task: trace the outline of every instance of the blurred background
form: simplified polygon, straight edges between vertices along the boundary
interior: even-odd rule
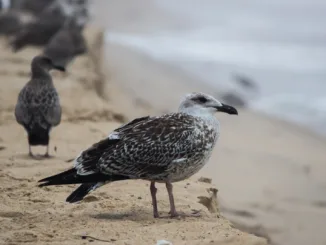
[[[105,30],[105,62],[109,80],[124,89],[135,102],[135,111],[129,111],[129,116],[140,116],[136,111],[137,106],[146,108],[148,113],[158,113],[175,110],[182,94],[196,90],[210,93],[226,103],[242,109],[238,119],[221,116],[222,133],[218,148],[208,166],[203,173],[212,177],[219,190],[219,198],[223,215],[231,220],[237,228],[268,238],[272,244],[291,245],[326,244],[326,44],[326,2],[318,0],[277,0],[271,1],[261,0],[89,0],[91,23]],[[2,15],[19,5],[19,0],[1,0]],[[77,7],[78,22],[90,18],[83,13],[83,8]],[[83,5],[85,1],[71,0],[74,4]],[[71,16],[67,11],[63,16]],[[64,23],[59,22],[60,29]],[[2,25],[0,17],[0,30]]]
[[[242,1],[234,0],[229,1],[219,0],[200,0],[154,1],[121,1],[121,5],[126,4],[125,9],[119,7],[120,11],[110,10],[109,4],[96,10],[97,17],[100,23],[112,31],[107,34],[108,40],[129,46],[139,50],[156,59],[175,65],[197,79],[212,86],[223,96],[234,99],[237,103],[248,105],[255,110],[303,125],[319,133],[326,134],[325,124],[326,120],[326,85],[325,81],[326,73],[326,30],[323,25],[326,19],[326,2],[317,0],[307,1],[281,0],[272,1],[246,0]],[[103,4],[107,1],[97,0]]]

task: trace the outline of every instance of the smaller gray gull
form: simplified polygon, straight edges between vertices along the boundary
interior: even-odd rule
[[[17,103],[15,109],[15,115],[17,122],[23,126],[27,132],[28,136],[29,150],[29,155],[32,156],[31,146],[43,145],[47,147],[45,157],[49,157],[49,134],[52,127],[59,125],[61,118],[61,108],[58,94],[53,84],[52,78],[49,72],[52,69],[64,71],[64,68],[55,66],[49,58],[44,56],[37,56],[33,58],[31,65],[31,73],[32,73],[30,81],[23,87],[19,94]]]
[[[178,112],[155,117],[144,117],[138,118],[116,129],[106,138],[93,145],[81,153],[75,160],[73,168],[53,176],[40,180],[40,187],[52,185],[81,184],[65,201],[72,203],[82,200],[88,193],[110,182],[132,179],[141,179],[150,181],[150,189],[152,200],[154,218],[159,217],[156,196],[157,190],[154,183],[165,183],[169,197],[170,207],[170,216],[175,217],[179,215],[175,208],[172,183],[184,180],[198,172],[208,161],[219,136],[219,121],[214,117],[214,112],[224,112],[230,114],[239,114],[234,107],[223,104],[213,97],[203,93],[190,93],[183,98],[180,104]]]
[[[61,66],[66,68],[66,67],[76,56],[84,54],[87,50],[86,42],[83,36],[83,26],[77,25],[75,18],[69,18],[66,22],[63,28],[55,34],[55,35],[46,46],[43,53],[48,57],[50,57],[54,64]]]

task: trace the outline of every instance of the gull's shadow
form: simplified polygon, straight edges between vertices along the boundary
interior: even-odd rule
[[[170,219],[179,220],[183,220],[187,218],[195,218],[197,219],[203,217],[200,211],[202,210],[196,210],[196,212],[187,213],[181,212],[180,211],[180,216],[176,217],[172,217],[168,214],[170,213],[160,212],[160,217],[158,218],[154,218],[151,210],[139,209],[137,210],[133,210],[129,212],[118,212],[95,214],[90,214],[91,217],[96,219],[113,220],[127,220],[136,221],[157,220],[172,220]]]
[[[31,156],[27,153],[21,153],[23,154],[19,154],[15,155],[15,158],[26,160],[39,160],[39,161],[43,160],[47,160],[55,158],[55,156],[51,155],[47,156],[40,154],[35,154],[32,156]]]
[[[133,212],[130,212],[126,213],[105,213],[93,215],[89,215],[92,217],[96,219],[114,220],[120,220],[128,218],[133,218],[134,213]]]
[[[151,211],[145,210],[140,210],[135,210],[128,212],[118,212],[95,214],[90,214],[91,217],[96,219],[113,220],[127,220],[138,221],[151,220],[153,219],[153,215]]]

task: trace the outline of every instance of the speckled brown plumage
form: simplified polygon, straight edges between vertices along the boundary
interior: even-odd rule
[[[127,179],[143,179],[151,181],[150,187],[152,196],[154,217],[158,217],[155,182],[165,182],[170,200],[171,216],[177,216],[172,191],[172,183],[188,178],[200,170],[207,162],[211,154],[219,135],[219,124],[213,113],[218,110],[232,114],[238,114],[234,108],[223,104],[212,97],[201,93],[194,93],[187,96],[182,102],[178,112],[155,117],[146,117],[138,118],[116,129],[106,138],[81,153],[75,160],[74,168],[63,173],[40,180],[42,186],[75,183],[84,183],[67,198],[68,202],[80,201],[87,193],[109,182]]]
[[[199,170],[205,158],[208,157],[208,150],[213,147],[217,139],[218,134],[210,125],[201,122],[198,118],[182,113],[166,114],[159,117],[142,118],[144,119],[113,131],[113,135],[119,139],[114,144],[110,144],[110,137],[101,142],[97,147],[107,144],[107,147],[102,148],[101,156],[96,163],[87,160],[92,157],[93,149],[84,151],[76,161],[76,169],[79,174],[84,174],[92,172],[101,172],[107,174],[121,174],[133,178],[139,178],[164,182],[168,180],[172,182],[184,179],[190,176]]]

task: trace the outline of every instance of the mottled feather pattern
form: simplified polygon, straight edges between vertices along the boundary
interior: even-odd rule
[[[94,145],[90,148],[82,153],[76,160],[75,166],[80,172],[99,171],[108,175],[113,175],[117,174],[127,176],[131,178],[139,178],[160,181],[170,180],[171,181],[178,181],[187,178],[196,172],[203,166],[210,155],[218,137],[217,130],[217,121],[204,121],[197,117],[182,113],[173,113],[157,117],[147,117],[136,119],[127,124],[122,126],[113,132],[119,134],[119,139],[112,139],[108,138]]]
[[[15,112],[18,123],[32,127],[36,123],[43,127],[56,126],[60,123],[61,119],[61,108],[58,94],[54,86],[47,84],[37,84],[27,83],[24,88],[20,92],[18,98],[18,103],[17,103]]]
[[[100,172],[99,171],[99,170],[96,163],[98,162],[104,151],[108,151],[115,143],[119,141],[120,137],[119,136],[119,132],[123,129],[127,130],[126,129],[137,123],[141,121],[149,118],[149,116],[145,117],[143,117],[132,120],[132,121],[122,125],[109,135],[108,138],[104,139],[97,143],[92,145],[91,147],[81,153],[76,159],[74,163],[74,166],[77,170],[78,174],[83,175]],[[110,137],[113,133],[114,137]]]
[[[104,151],[110,150],[119,140],[115,139],[113,140],[107,139],[105,139],[93,145],[89,148],[81,153],[76,159],[74,163],[74,167],[77,169],[77,173],[80,175],[87,175],[93,173],[98,173],[99,171],[96,164],[98,162]]]
[[[133,127],[133,125],[135,125],[140,122],[143,121],[144,121],[150,118],[149,116],[147,116],[143,117],[137,118],[127,123],[122,125],[118,128],[113,131],[116,132],[120,132],[124,130],[126,130],[131,127]]]

